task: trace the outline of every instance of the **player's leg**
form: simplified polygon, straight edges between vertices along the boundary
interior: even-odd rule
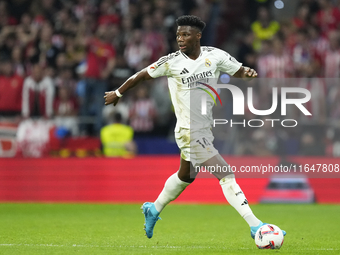
[[[265,224],[257,218],[253,213],[243,192],[240,187],[237,183],[235,179],[235,175],[230,171],[228,172],[220,170],[222,171],[216,171],[213,173],[219,180],[224,194],[229,204],[233,206],[244,219],[248,224],[251,229],[251,235],[253,239],[258,228]],[[222,166],[229,166],[220,154],[215,155],[215,156],[203,163],[204,166],[214,165],[214,166],[218,165],[221,166],[221,169],[229,169]],[[284,230],[283,232],[284,236],[286,233]]]
[[[153,234],[153,229],[159,217],[160,212],[163,210],[166,205],[177,198],[184,190],[188,185],[194,181],[196,175],[193,172],[190,176],[190,161],[185,161],[182,157],[181,160],[180,167],[179,171],[170,176],[166,181],[163,189],[154,203],[148,202],[144,203],[142,207],[143,211],[145,215],[145,229],[147,237],[151,238]]]
[[[235,176],[231,171],[228,172],[220,170],[222,171],[218,171],[212,172],[219,180],[224,194],[226,198],[230,205],[232,205],[245,220],[249,225],[250,227],[254,227],[258,226],[261,222],[253,213],[248,204],[248,202],[243,192],[238,184],[236,183]],[[204,166],[214,165],[214,166],[218,165],[223,167],[228,165],[219,153],[212,158],[203,163]]]
[[[155,205],[156,210],[160,213],[166,205],[177,198],[188,185],[194,181],[196,175],[194,173],[190,174],[190,161],[185,161],[182,157],[181,160],[180,167],[179,171],[170,176],[165,183],[164,187],[162,191],[154,203]]]

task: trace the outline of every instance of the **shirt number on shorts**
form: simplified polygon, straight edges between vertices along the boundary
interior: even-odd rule
[[[211,145],[207,139],[203,137],[201,142],[198,138],[198,140],[195,141],[202,146],[204,149],[205,147],[206,146]]]

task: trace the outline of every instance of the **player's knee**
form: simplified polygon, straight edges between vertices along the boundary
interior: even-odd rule
[[[195,177],[192,177],[189,172],[189,175],[188,173],[184,173],[184,174],[180,172],[178,172],[178,178],[182,181],[184,182],[191,183],[195,180]]]

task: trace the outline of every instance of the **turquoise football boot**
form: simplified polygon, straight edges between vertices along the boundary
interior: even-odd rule
[[[142,206],[141,208],[145,217],[145,220],[144,229],[148,238],[152,238],[153,234],[153,230],[156,223],[159,219],[162,219],[158,216],[159,214],[154,205],[154,203],[149,202],[145,202]]]

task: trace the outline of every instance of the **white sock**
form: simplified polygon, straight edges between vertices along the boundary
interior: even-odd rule
[[[178,177],[178,173],[176,172],[168,178],[166,182],[162,191],[154,203],[155,207],[158,212],[161,212],[166,205],[178,197],[182,192],[190,183],[185,182],[181,181]]]
[[[260,220],[254,215],[248,204],[248,202],[246,198],[238,184],[236,183],[234,175],[229,176],[221,179],[220,182],[223,192],[226,198],[230,205],[232,205],[245,220],[249,225],[250,227],[257,226],[260,224]]]

